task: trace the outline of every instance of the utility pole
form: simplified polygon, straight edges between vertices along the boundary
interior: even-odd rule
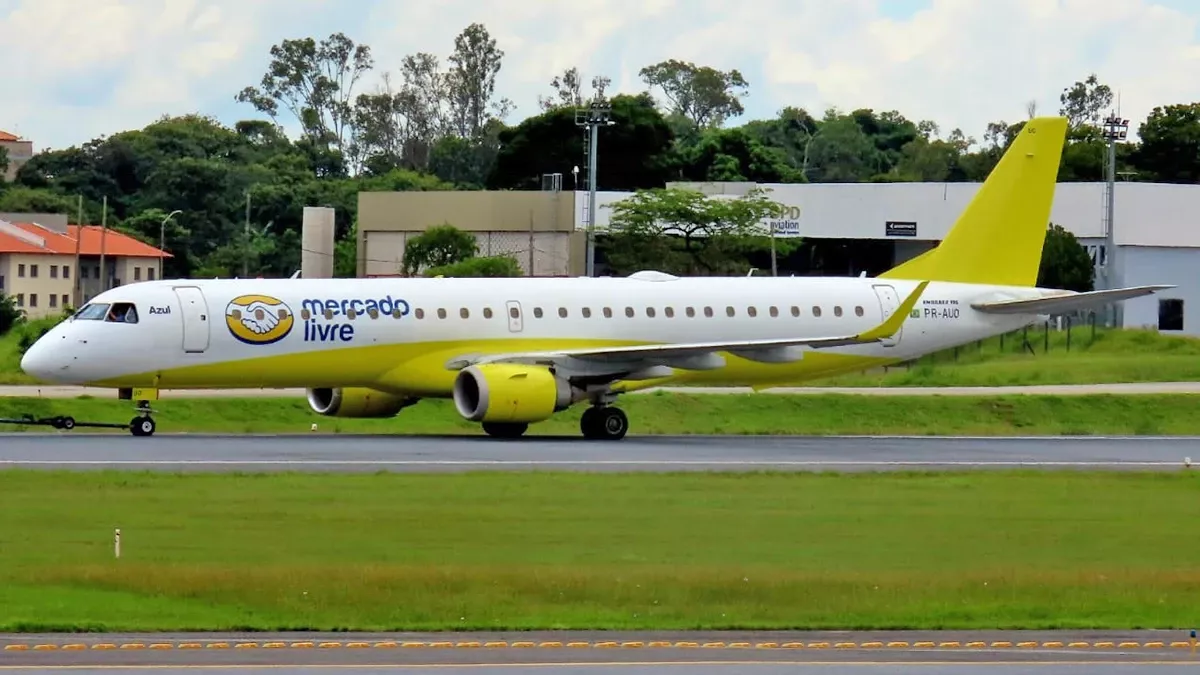
[[[181,210],[174,210],[163,219],[160,224],[160,233],[159,260],[158,279],[163,279],[165,248],[165,226],[175,215],[183,213]]]
[[[596,219],[597,160],[598,131],[600,126],[610,126],[615,123],[610,120],[611,106],[594,100],[587,110],[576,110],[576,126],[585,127],[589,129],[588,170],[587,178],[589,191],[588,216],[586,242],[586,276],[590,277],[594,276],[595,240],[594,228]]]
[[[1114,229],[1116,166],[1116,141],[1125,141],[1130,120],[1121,118],[1114,113],[1105,118],[1103,122],[1103,137],[1107,142],[1107,157],[1105,251],[1103,268],[1104,287],[1109,290],[1118,288],[1121,282],[1117,266],[1117,254]],[[1122,312],[1121,303],[1110,303],[1110,326],[1115,328],[1122,326]]]

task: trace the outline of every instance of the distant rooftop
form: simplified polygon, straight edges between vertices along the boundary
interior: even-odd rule
[[[23,140],[18,136],[6,131],[0,130],[0,142],[15,142]]]
[[[62,233],[34,223],[11,223],[0,220],[0,254],[22,253],[29,254],[72,255],[76,254],[76,243],[80,233],[80,225],[68,225],[66,233]],[[82,240],[78,242],[80,255],[94,256],[101,255],[101,246],[105,255],[121,257],[145,257],[150,258],[173,257],[159,249],[110,228],[103,234],[101,226],[85,225],[82,229]]]

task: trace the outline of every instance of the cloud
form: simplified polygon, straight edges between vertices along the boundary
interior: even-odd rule
[[[162,114],[207,113],[227,123],[257,115],[249,106],[232,102],[238,90],[258,82],[268,63],[270,46],[290,37],[325,37],[338,30],[373,48],[378,71],[358,88],[368,91],[384,69],[396,73],[403,56],[423,50],[447,58],[456,35],[471,22],[483,22],[506,55],[496,89],[519,106],[510,123],[537,112],[537,96],[549,94],[549,81],[567,67],[578,66],[586,78],[606,74],[618,90],[643,91],[637,72],[643,66],[673,57],[740,72],[751,82],[744,120],[774,116],[784,105],[800,106],[818,115],[827,107],[897,110],[912,119],[933,119],[946,132],[956,127],[979,139],[989,121],[1023,119],[1027,101],[1035,100],[1040,114],[1056,114],[1062,89],[1094,72],[1121,95],[1122,113],[1138,125],[1154,106],[1200,99],[1199,7],[1186,0],[719,0],[595,0],[586,4],[555,0],[259,0],[90,0],[0,0],[0,43],[19,59],[8,59],[5,90],[0,95],[0,127],[32,137],[37,147],[62,147],[149,123]]]

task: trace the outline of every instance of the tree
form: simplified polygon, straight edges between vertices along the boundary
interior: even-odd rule
[[[710,129],[704,131],[696,143],[680,149],[680,174],[684,179],[700,181],[750,181],[768,183],[799,181],[801,174],[790,167],[786,156],[781,149],[767,146],[754,139],[744,129]]]
[[[766,198],[763,190],[757,188],[736,199],[711,198],[697,191],[675,188],[638,190],[633,195],[605,207],[612,211],[607,239],[611,248],[608,257],[616,268],[631,272],[649,263],[662,270],[692,275],[702,272],[710,274],[725,274],[737,271],[746,262],[730,252],[742,250],[748,241],[768,239],[762,231],[763,220],[781,217],[784,207]]]
[[[352,121],[352,91],[359,78],[374,65],[369,46],[356,44],[343,33],[337,32],[318,43],[311,37],[285,40],[269,49],[272,59],[259,87],[245,87],[235,98],[238,102],[249,103],[258,111],[266,113],[277,123],[280,104],[287,108],[300,123],[306,135],[317,144],[345,151],[346,132]]]
[[[0,336],[5,335],[15,327],[22,322],[24,318],[22,310],[18,307],[14,299],[0,289]]]
[[[479,249],[475,236],[446,223],[441,225],[430,227],[421,234],[408,240],[405,249],[402,273],[408,276],[414,276],[421,268],[436,268],[454,264],[474,257]]]
[[[727,118],[743,115],[744,109],[739,99],[749,94],[745,91],[749,85],[738,70],[722,71],[709,67],[672,59],[642,68],[638,73],[648,86],[660,88],[671,104],[671,111],[685,117],[698,128],[721,126]]]
[[[430,268],[425,273],[426,277],[516,277],[523,276],[519,263],[514,257],[502,256],[473,257],[449,264]]]
[[[502,97],[494,101],[496,77],[501,69],[504,54],[482,23],[472,23],[455,38],[455,48],[449,59],[452,66],[448,74],[448,84],[450,107],[450,119],[454,131],[462,138],[478,138],[491,116],[502,121],[514,107],[510,100]]]
[[[611,85],[611,77],[597,75],[591,79],[592,95],[586,102],[582,94],[582,77],[577,67],[572,67],[565,70],[562,74],[555,76],[550,85],[554,90],[554,95],[550,97],[539,96],[539,104],[544,112],[560,107],[582,107],[589,102],[606,102],[605,93],[607,87]]]
[[[9,163],[9,158],[7,148],[0,147],[0,175],[5,175],[8,169]],[[0,184],[5,181],[0,180]]]
[[[1136,162],[1139,168],[1149,174],[1152,179],[1172,183],[1200,183],[1200,103],[1189,103],[1155,107],[1141,126],[1138,133],[1142,144],[1136,155]]]
[[[1086,292],[1094,289],[1094,267],[1091,257],[1074,235],[1059,225],[1051,223],[1047,231],[1036,285],[1041,287]]]
[[[619,95],[610,100],[612,125],[600,129],[599,138],[597,187],[606,190],[626,190],[664,186],[671,175],[675,160],[671,152],[673,137],[664,119],[648,95],[634,96]],[[587,169],[585,135],[576,125],[574,109],[560,107],[522,121],[518,126],[498,132],[499,148],[494,167],[487,181],[488,189],[540,189],[541,175],[549,173],[560,173],[569,181],[574,166]],[[587,177],[584,172],[577,187],[582,188]]]
[[[1101,111],[1110,106],[1113,98],[1113,93],[1108,85],[1100,84],[1096,75],[1091,73],[1083,82],[1078,81],[1072,86],[1063,90],[1060,96],[1061,107],[1059,114],[1068,118],[1068,127],[1073,130],[1083,125],[1098,125],[1101,118]]]

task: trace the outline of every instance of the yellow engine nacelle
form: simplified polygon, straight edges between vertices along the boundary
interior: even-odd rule
[[[318,388],[307,390],[307,400],[313,411],[324,416],[351,418],[381,418],[394,417],[404,408],[416,402],[412,398],[398,396],[367,388]]]
[[[498,422],[529,423],[541,421],[583,398],[584,393],[543,367],[512,364],[485,364],[480,366],[470,366],[459,372],[453,387],[453,397],[456,409],[467,420],[477,422]]]

